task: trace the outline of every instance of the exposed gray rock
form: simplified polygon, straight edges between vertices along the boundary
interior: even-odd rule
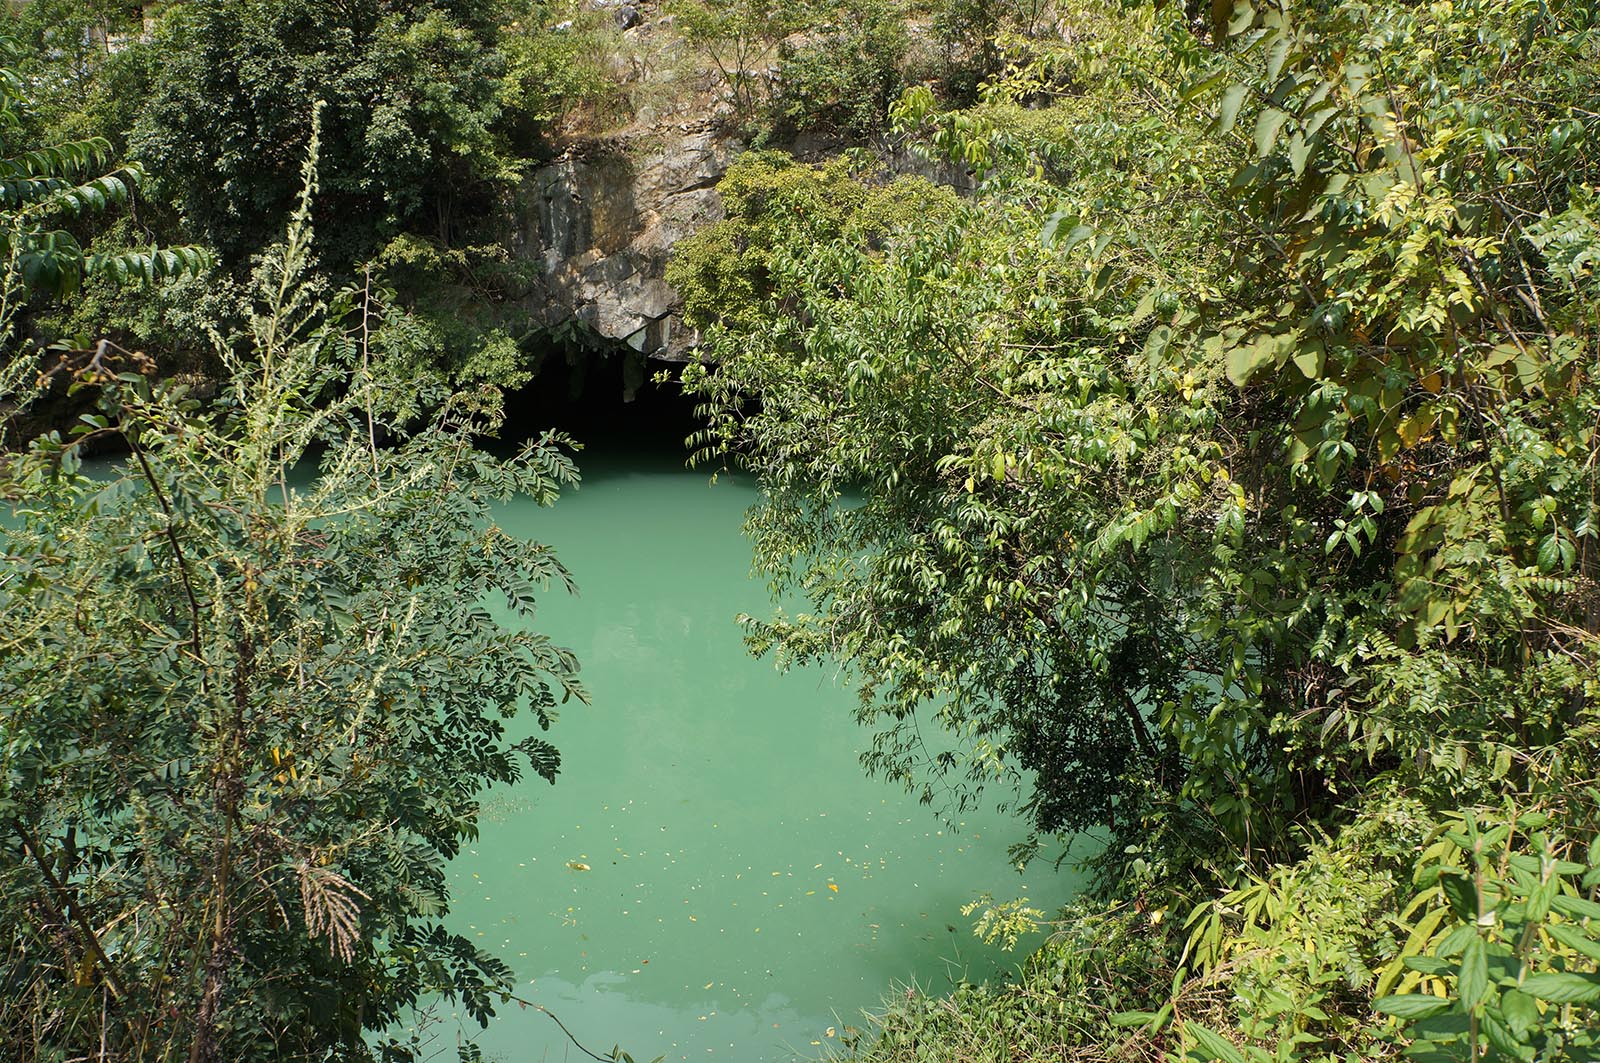
[[[521,239],[518,254],[541,265],[543,275],[527,306],[533,319],[553,328],[578,321],[606,340],[624,344],[652,359],[688,360],[699,336],[680,322],[678,297],[663,280],[673,245],[723,215],[715,187],[742,146],[726,133],[730,108],[710,74],[687,75],[697,64],[657,0],[586,0],[591,11],[609,11],[624,26],[631,52],[622,79],[633,88],[633,123],[625,130],[579,143],[526,179],[521,199]],[[890,173],[917,173],[961,188],[970,187],[970,176],[959,168],[934,164],[907,153],[888,151],[882,159]],[[792,144],[798,157],[826,157],[838,146]]]
[[[673,244],[722,216],[715,187],[740,145],[718,134],[710,120],[694,125],[680,122],[574,149],[530,177],[523,198],[524,227],[520,253],[543,263],[545,277],[531,309],[550,326],[576,318],[607,339],[623,342],[653,358],[686,359],[697,337],[676,320],[678,297],[663,278]]]

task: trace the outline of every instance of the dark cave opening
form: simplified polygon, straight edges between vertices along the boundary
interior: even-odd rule
[[[527,439],[551,428],[573,437],[589,453],[628,452],[687,458],[686,438],[702,426],[693,415],[695,400],[684,395],[677,381],[680,364],[645,360],[625,350],[604,352],[582,351],[570,357],[563,350],[552,351],[544,360],[534,380],[522,388],[505,393],[506,422],[502,434],[506,441]],[[667,379],[659,384],[654,378],[665,371]]]

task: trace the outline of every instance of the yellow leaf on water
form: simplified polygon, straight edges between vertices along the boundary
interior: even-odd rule
[[[831,883],[828,884],[828,889],[836,893],[839,891],[838,885]]]
[[[826,1029],[825,1033],[825,1037],[832,1038],[836,1036],[836,1028],[831,1026]]]
[[[575,871],[586,872],[591,870],[590,865],[579,861],[568,861],[566,866],[570,869]]]

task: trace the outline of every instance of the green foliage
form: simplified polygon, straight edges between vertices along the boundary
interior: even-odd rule
[[[774,283],[773,268],[786,262],[795,242],[836,240],[847,232],[858,239],[878,244],[920,219],[936,221],[956,214],[960,203],[951,191],[918,178],[902,178],[882,188],[868,188],[859,179],[859,169],[849,157],[838,157],[819,167],[805,166],[784,153],[769,151],[744,153],[719,184],[726,217],[679,244],[666,277],[683,298],[683,318],[693,327],[704,329],[716,325],[728,330],[758,327],[768,313]]]
[[[947,996],[935,996],[913,986],[886,999],[884,1009],[870,1018],[876,1029],[846,1037],[849,1058],[869,1063],[917,1063],[953,1060],[978,1062],[1035,1063],[1083,1056],[1136,1058],[1122,1029],[1111,1020],[1114,1013],[1153,1005],[1169,991],[1160,922],[1129,908],[1108,912],[1079,907],[1064,912],[1059,931],[1024,963],[1014,979],[1000,984],[959,983]]]
[[[1186,921],[1185,967],[1203,984],[1225,985],[1232,1000],[1224,1016],[1249,1041],[1273,1047],[1274,1058],[1339,1058],[1342,1052],[1364,1048],[1370,1027],[1365,1007],[1385,971],[1396,965],[1409,929],[1402,910],[1408,899],[1406,888],[1418,851],[1434,829],[1433,819],[1415,798],[1376,795],[1355,821],[1333,838],[1318,840],[1298,862],[1277,866],[1269,874],[1196,907]]]
[[[617,33],[613,14],[607,10],[537,5],[507,28],[498,46],[507,66],[500,82],[498,102],[508,126],[525,129],[529,137],[540,135],[577,115],[602,126],[625,115],[626,105],[621,88],[606,61],[618,51]]]
[[[27,146],[21,133],[28,107],[20,92],[22,79],[9,65],[18,52],[14,39],[0,38],[0,108],[0,402],[0,443],[6,442],[14,421],[36,396],[42,382],[31,379],[39,370],[32,341],[16,337],[18,318],[31,296],[58,296],[75,292],[88,276],[116,285],[191,277],[210,267],[209,255],[194,247],[86,252],[69,227],[75,222],[126,205],[143,172],[138,166],[113,163],[110,143],[102,138]]]
[[[781,56],[771,110],[778,135],[790,137],[802,135],[849,141],[881,136],[886,131],[888,107],[900,92],[902,69],[910,43],[904,15],[897,4],[883,0],[850,0],[818,6],[803,36],[804,42]]]
[[[682,0],[671,7],[683,39],[714,67],[739,117],[747,119],[754,116],[765,95],[771,76],[770,60],[782,40],[804,24],[804,7],[779,0]]]
[[[328,100],[323,136],[327,159],[318,208],[324,218],[371,219],[366,224],[331,227],[339,241],[329,252],[337,263],[371,255],[377,240],[407,228],[420,228],[447,242],[456,233],[458,209],[486,202],[515,169],[515,150],[497,135],[504,58],[494,49],[498,10],[492,3],[455,3],[391,10],[381,5],[342,7],[292,0],[202,0],[170,8],[151,38],[136,45],[162,56],[163,64],[129,142],[160,178],[161,191],[177,202],[187,225],[236,264],[265,243],[293,204],[298,164],[309,130],[310,100]]]
[[[1582,788],[1594,776],[1600,466],[1595,204],[1600,37],[1593,4],[1506,0],[1431,4],[1337,1],[1301,7],[1240,3],[1210,29],[1175,6],[1081,3],[1057,14],[1074,31],[1061,43],[997,41],[1010,64],[970,110],[941,111],[934,92],[912,88],[893,109],[900,130],[980,181],[971,204],[873,237],[777,196],[736,195],[729,223],[684,248],[684,274],[713,363],[684,376],[708,412],[701,456],[754,470],[766,494],[749,519],[758,568],[803,607],[748,621],[751,646],[786,660],[830,657],[852,672],[874,740],[867,765],[958,807],[1007,782],[1039,833],[1112,826],[1111,844],[1097,864],[1103,896],[1187,914],[1190,954],[1163,952],[1169,999],[1135,1022],[1145,1050],[1284,1060],[1392,1052],[1372,1039],[1370,1004],[1390,970],[1442,924],[1404,902],[1417,838],[1454,809],[1538,802],[1570,836],[1589,836]],[[929,755],[922,732],[941,726],[960,751]]]
[[[413,346],[417,373],[467,386],[492,377],[495,383],[515,387],[529,377],[529,360],[519,346],[533,265],[514,263],[507,249],[517,189],[527,170],[575,121],[603,124],[621,116],[624,100],[613,68],[618,37],[611,14],[567,2],[460,0],[418,6],[305,4],[294,0],[217,0],[166,6],[142,22],[136,11],[93,3],[67,10],[48,1],[12,12],[11,25],[25,40],[18,68],[43,99],[19,115],[31,143],[57,143],[66,131],[137,153],[150,167],[136,226],[101,227],[78,219],[62,229],[109,271],[140,272],[167,259],[149,254],[151,241],[201,239],[219,252],[214,284],[224,292],[247,281],[252,262],[292,210],[313,101],[326,100],[319,256],[324,270],[364,288],[370,267],[431,335]],[[101,287],[62,315],[47,310],[34,329],[54,336],[107,335],[153,354],[167,371],[212,370],[189,332],[169,326],[158,296],[140,301]],[[206,310],[226,333],[238,323],[222,300],[210,299]]]
[[[974,934],[989,945],[1000,941],[1009,952],[1023,936],[1037,930],[1045,915],[1043,911],[1030,906],[1023,897],[999,902],[990,893],[984,893],[977,899],[962,906],[962,916],[970,917],[976,912],[978,916],[974,923]]]
[[[929,5],[929,27],[941,53],[937,76],[943,98],[958,106],[976,102],[985,84],[1001,73],[1006,63],[1006,38],[1051,40],[1057,30],[1056,15],[1074,30],[1079,10],[1058,11],[1063,6],[1048,0],[934,0]],[[1092,22],[1097,12],[1089,15]]]
[[[511,537],[492,522],[492,505],[518,493],[549,503],[576,473],[552,436],[502,462],[472,446],[499,423],[493,391],[426,396],[432,419],[409,432],[383,382],[395,317],[372,290],[331,292],[308,272],[311,164],[286,243],[261,259],[244,334],[218,341],[230,384],[215,402],[198,402],[181,383],[152,381],[148,364],[106,342],[66,364],[76,388],[99,398],[70,441],[51,434],[0,466],[0,490],[15,519],[2,538],[0,660],[0,884],[0,1042],[8,1059],[264,1060],[411,1059],[418,1045],[376,1036],[423,996],[441,993],[484,1022],[509,986],[509,968],[441,925],[449,904],[444,864],[475,831],[481,790],[532,772],[553,782],[560,757],[538,731],[524,738],[507,723],[522,713],[548,728],[561,701],[583,696],[573,656],[527,626],[542,586],[570,587],[569,577],[547,548]],[[88,440],[120,439],[132,453],[112,468],[86,475],[78,454]]]
[[[109,275],[90,273],[69,300],[30,305],[31,323],[41,334],[58,338],[57,342],[80,350],[92,346],[91,336],[108,338],[126,348],[157,352],[164,373],[215,377],[218,367],[209,331],[217,322],[240,320],[245,304],[245,285],[233,280],[213,262],[203,269],[151,283],[119,283]],[[126,215],[108,221],[94,234],[90,259],[117,254],[148,253],[148,238],[135,219]]]
[[[1478,175],[1479,144],[1450,132],[1482,74],[1457,71],[1466,89],[1412,71],[1405,110],[1419,148],[1393,150],[1373,100],[1323,72],[1328,39],[1352,40],[1343,63],[1358,68],[1375,40],[1336,9],[1306,26],[1303,47],[1266,21],[1221,57],[1161,17],[1109,12],[1074,64],[1119,73],[1053,108],[1057,123],[1006,124],[995,109],[966,122],[917,121],[950,153],[986,160],[991,185],[975,210],[909,230],[884,248],[771,200],[733,197],[781,239],[779,251],[710,293],[724,327],[711,335],[721,368],[692,381],[712,404],[711,443],[761,472],[772,500],[755,518],[758,560],[781,585],[807,589],[815,611],[756,628],[758,641],[803,656],[827,647],[861,671],[868,718],[887,722],[873,761],[891,775],[905,774],[917,705],[968,742],[973,779],[1020,765],[1038,778],[1028,804],[1042,830],[1201,812],[1246,862],[1298,848],[1285,824],[1335,816],[1341,790],[1383,767],[1386,750],[1425,748],[1439,788],[1507,777],[1496,741],[1548,745],[1580,720],[1594,637],[1572,573],[1587,572],[1595,392],[1578,373],[1589,304],[1583,287],[1536,269],[1531,242],[1487,243],[1420,201]],[[1582,125],[1547,147],[1553,169],[1514,169],[1472,199],[1486,218],[1538,232],[1560,230],[1586,256],[1582,175],[1593,170]],[[1320,135],[1343,137],[1368,174],[1345,177],[1303,167],[1282,108],[1244,115],[1263,135],[1236,135],[1239,101],[1270,98],[1289,75],[1303,86]],[[1528,108],[1541,114],[1593,68],[1593,43],[1573,11],[1542,26],[1548,59],[1515,67]],[[1449,25],[1475,37],[1536,15],[1509,1]],[[1071,173],[1028,171],[1043,135],[1083,148]],[[1394,33],[1422,33],[1419,12],[1383,11]],[[1226,122],[1194,109],[1208,91],[1236,106]],[[1148,34],[1162,41],[1168,76],[1147,77]],[[841,513],[832,503],[859,487],[864,504]],[[1501,61],[1480,48],[1459,53],[1460,63]],[[1261,79],[1236,99],[1227,78]]]
[[[1600,975],[1594,971],[1600,952],[1600,908],[1593,896],[1600,879],[1600,837],[1585,848],[1542,830],[1551,817],[1538,811],[1492,825],[1469,814],[1452,825],[1424,857],[1416,881],[1423,889],[1411,907],[1429,906],[1443,914],[1428,954],[1409,953],[1402,958],[1407,975],[1398,987],[1425,990],[1389,994],[1374,1001],[1377,1010],[1397,1018],[1403,1036],[1412,1042],[1406,1056],[1426,1061],[1465,1060],[1586,1058],[1600,1043]]]
[[[17,73],[29,87],[30,106],[21,118],[28,139],[43,142],[100,136],[113,140],[119,153],[126,148],[120,139],[132,125],[132,113],[124,109],[143,94],[117,99],[106,91],[112,81],[124,86],[131,70],[121,47],[142,32],[142,6],[115,0],[39,0],[10,8],[4,13],[5,31],[19,45],[11,59]]]
[[[518,307],[517,298],[527,292],[539,268],[536,264],[515,258],[500,244],[449,247],[414,235],[402,235],[389,242],[363,270],[360,287],[384,289],[383,303],[404,305],[403,319],[413,333],[406,339],[407,358],[391,362],[391,386],[402,392],[432,385],[468,387],[489,384],[506,390],[523,386],[533,377],[533,362],[511,330],[525,332],[525,312]]]
[[[21,79],[9,65],[0,72],[0,139],[9,150],[0,161],[0,204],[6,224],[0,234],[0,253],[9,283],[0,307],[0,318],[8,321],[15,312],[14,299],[19,291],[60,295],[76,290],[86,273],[102,273],[117,282],[140,279],[149,283],[194,272],[207,264],[206,256],[193,248],[87,255],[73,234],[57,226],[125,204],[144,174],[139,166],[114,163],[110,142],[100,137],[28,147],[20,144]],[[15,40],[0,37],[0,56],[9,62],[18,52]]]

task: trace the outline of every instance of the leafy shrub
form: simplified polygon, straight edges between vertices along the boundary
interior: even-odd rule
[[[755,117],[771,79],[770,60],[785,37],[805,23],[806,8],[781,0],[682,0],[671,7],[682,37],[714,68],[740,119]]]
[[[1188,918],[1185,960],[1196,977],[1225,985],[1231,999],[1233,1027],[1251,1041],[1276,1046],[1280,1056],[1332,1059],[1367,1042],[1367,1007],[1382,970],[1398,956],[1407,930],[1400,915],[1417,852],[1435,825],[1424,804],[1414,798],[1381,794],[1333,838],[1319,840],[1300,858],[1196,908]]]
[[[921,86],[895,107],[900,130],[980,182],[972,203],[879,243],[778,197],[743,199],[747,212],[716,237],[757,259],[702,304],[713,363],[683,375],[710,413],[706,450],[754,470],[765,492],[750,520],[757,565],[779,591],[805,593],[806,607],[749,622],[750,644],[783,660],[833,657],[858,681],[862,721],[878,728],[865,761],[892,779],[931,773],[965,801],[1000,780],[1022,788],[1017,804],[1043,833],[1110,825],[1107,901],[1130,900],[1135,878],[1156,910],[1212,899],[1197,934],[1227,942],[1138,1026],[1231,1061],[1392,1053],[1372,1036],[1371,1000],[1392,966],[1443,926],[1440,903],[1404,904],[1415,849],[1445,810],[1563,794],[1548,842],[1483,873],[1524,891],[1512,871],[1576,858],[1555,839],[1591,836],[1599,680],[1600,390],[1593,372],[1600,128],[1587,102],[1600,84],[1600,13],[1592,3],[1485,0],[1468,5],[1341,1],[1306,6],[1240,2],[1219,28],[1200,28],[1175,5],[1076,4],[1060,58],[992,79],[982,107],[949,113]],[[1519,894],[1480,928],[1488,976],[1447,954],[1471,1011],[1487,1016],[1512,961],[1544,964],[1543,928]],[[1579,1043],[1568,1033],[1494,1050],[1525,1058]],[[921,732],[936,723],[961,747],[929,755]],[[1481,1054],[1471,1015],[1446,1051]],[[952,40],[994,12],[950,10]],[[1572,957],[1538,974],[1592,975]],[[1571,897],[1590,902],[1583,868]]]
[[[903,13],[891,0],[851,0],[818,8],[822,19],[807,26],[801,35],[804,41],[782,57],[770,110],[779,136],[808,136],[836,140],[863,140],[880,136],[887,128],[887,110],[901,88],[901,66],[908,49],[909,38]]]
[[[1374,1002],[1377,1009],[1398,1019],[1401,1035],[1412,1042],[1408,1057],[1430,1061],[1460,1060],[1590,1058],[1600,1046],[1600,907],[1594,899],[1600,884],[1600,834],[1584,846],[1555,829],[1547,812],[1534,811],[1497,823],[1468,812],[1449,824],[1418,870],[1417,885],[1422,887],[1411,909],[1430,908],[1441,917],[1419,921],[1419,928],[1436,927],[1428,953],[1407,949],[1398,988],[1409,991],[1387,995]]]
[[[441,925],[450,904],[444,864],[475,831],[481,791],[531,772],[554,782],[560,756],[542,736],[508,737],[505,721],[523,711],[547,728],[560,701],[583,696],[573,656],[532,631],[503,624],[484,604],[496,598],[526,622],[541,585],[571,583],[547,548],[508,536],[491,522],[491,506],[518,492],[548,503],[576,473],[555,438],[539,439],[505,462],[476,451],[470,441],[498,426],[496,393],[430,394],[431,420],[409,432],[380,371],[398,335],[372,291],[330,291],[308,271],[311,163],[287,240],[260,261],[246,333],[218,347],[230,384],[215,402],[198,402],[179,381],[155,381],[148,361],[104,342],[53,367],[100,401],[70,442],[53,433],[0,463],[0,493],[17,517],[1,538],[0,644],[0,922],[6,929],[0,976],[0,1048],[9,1060],[60,1060],[98,1055],[141,1063],[409,1059],[415,1043],[375,1037],[422,997],[441,993],[484,1022],[511,981],[507,965]],[[132,451],[104,477],[81,470],[80,443],[110,436]]]
[[[498,45],[506,65],[497,96],[505,124],[524,131],[523,141],[605,127],[625,117],[628,104],[612,63],[620,47],[614,19],[609,11],[541,4],[528,13],[525,21],[514,22],[503,34]]]
[[[852,157],[839,157],[817,167],[802,164],[780,151],[744,153],[719,184],[726,217],[678,244],[668,268],[667,280],[682,294],[685,320],[696,329],[719,325],[730,331],[760,322],[769,300],[778,295],[770,269],[774,256],[784,259],[799,240],[823,241],[846,235],[874,246],[923,222],[947,219],[960,212],[960,199],[949,189],[916,177],[899,178],[882,187],[868,186]]]
[[[971,1063],[1038,1063],[1066,1058],[1114,1056],[1127,1037],[1112,1020],[1115,1013],[1154,1006],[1172,990],[1170,975],[1173,945],[1159,915],[1127,905],[1107,909],[1077,904],[1061,912],[1049,941],[1026,959],[1014,978],[988,985],[961,981],[948,994],[934,997],[915,985],[886,999],[882,1010],[869,1017],[876,1031],[846,1041],[850,1059],[866,1063],[930,1063],[959,1060]],[[1148,1047],[1143,1043],[1129,1049],[1131,1058]]]

